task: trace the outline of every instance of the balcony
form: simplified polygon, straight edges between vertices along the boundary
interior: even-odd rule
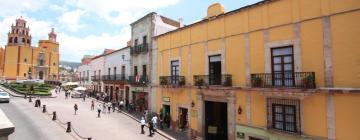
[[[104,75],[102,76],[102,80],[106,82],[106,81],[117,82],[126,82],[127,80],[127,76],[126,76],[122,74],[118,74],[114,75]]]
[[[231,87],[232,85],[232,76],[228,74],[224,74],[226,75],[221,75],[217,76],[213,75],[194,75],[194,85],[197,86],[218,86]]]
[[[149,47],[148,43],[144,43],[146,44],[135,45],[137,46],[131,47],[130,51],[131,55],[137,55],[144,52],[148,52],[149,48]]]
[[[146,76],[139,76],[137,79],[136,76],[129,76],[128,81],[129,84],[136,86],[146,86],[149,81],[148,77]]]
[[[315,76],[315,72],[294,72],[292,73],[265,73],[251,74],[251,86],[254,88],[297,88],[308,89],[312,89],[316,88]]]
[[[100,81],[101,80],[100,76],[92,76],[91,79],[93,81]]]
[[[161,76],[159,77],[160,83],[160,85],[165,86],[171,86],[175,87],[184,86],[185,84],[185,77],[183,76]]]

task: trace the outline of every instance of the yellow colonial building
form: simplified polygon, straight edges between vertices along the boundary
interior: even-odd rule
[[[265,0],[258,3],[244,7],[225,13],[223,7],[217,3],[209,7],[205,18],[200,21],[162,35],[155,37],[155,45],[158,50],[157,63],[158,84],[156,85],[157,111],[163,117],[172,120],[165,123],[171,128],[186,134],[192,138],[211,140],[281,140],[304,139],[322,139],[353,140],[360,139],[360,46],[360,0]]]
[[[56,34],[53,29],[48,35],[50,37],[46,40],[40,40],[38,43],[38,47],[31,47],[31,40],[30,29],[27,25],[25,20],[21,18],[17,19],[15,25],[12,25],[10,30],[8,34],[8,41],[4,48],[0,48],[0,73],[3,79],[10,80],[38,79],[47,80],[57,80],[59,73],[59,44],[56,40]]]

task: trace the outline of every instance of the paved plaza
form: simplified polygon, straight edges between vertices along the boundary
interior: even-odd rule
[[[122,113],[115,112],[107,113],[102,113],[100,118],[97,117],[97,110],[90,111],[91,99],[87,97],[85,101],[80,98],[73,99],[71,98],[65,99],[64,92],[62,91],[57,98],[45,98],[41,99],[41,103],[46,106],[49,113],[56,111],[58,119],[62,122],[66,122],[70,121],[74,129],[83,137],[92,137],[93,140],[107,140],[120,139],[143,140],[147,139],[162,140],[168,139],[156,133],[153,137],[148,137],[148,128],[145,128],[145,134],[140,134],[140,124],[136,121]],[[73,132],[69,134],[65,133],[66,124],[64,125],[51,121],[51,116],[46,115],[46,113],[41,113],[41,108],[35,108],[33,103],[29,104],[28,100],[13,97],[10,104],[18,108],[12,111],[6,110],[7,106],[2,104],[1,107],[11,120],[13,121],[12,115],[7,114],[15,111],[22,114],[23,118],[26,118],[27,122],[21,122],[17,124],[23,125],[34,124],[43,131],[50,131],[46,134],[40,133],[38,137],[48,134],[48,136],[43,139],[81,139]],[[15,131],[14,136],[10,136],[10,139],[23,139],[19,133],[17,128],[21,128],[23,126],[18,126],[15,121]],[[79,109],[76,116],[74,113],[74,104],[77,104]],[[95,102],[95,108],[98,103],[99,102]]]

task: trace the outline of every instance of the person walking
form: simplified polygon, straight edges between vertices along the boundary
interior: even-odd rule
[[[98,114],[98,118],[100,118],[101,110],[101,105],[99,103],[97,107]]]
[[[92,99],[91,104],[91,110],[94,110],[94,101]]]
[[[75,114],[76,116],[78,108],[77,104],[74,105]]]
[[[68,99],[68,92],[66,90],[65,95],[65,99]]]
[[[144,134],[145,133],[144,128],[146,123],[144,117],[142,117],[140,122],[141,124],[141,134]]]
[[[83,98],[83,102],[85,102],[86,94],[84,93],[82,94]]]
[[[116,102],[114,101],[113,100],[112,105],[113,112],[115,112]]]
[[[120,109],[122,110],[124,106],[124,103],[121,99],[120,104]]]
[[[153,133],[153,125],[152,121],[149,121],[148,125],[149,123],[149,135],[148,136],[152,137]]]
[[[105,112],[106,114],[106,103],[104,101],[103,106],[103,110],[102,108],[104,114]]]
[[[153,131],[156,132],[157,130],[157,119],[158,119],[156,115],[154,115],[151,120],[152,121],[154,126]]]
[[[111,102],[109,102],[107,103],[108,113],[112,112],[111,111],[112,106]]]

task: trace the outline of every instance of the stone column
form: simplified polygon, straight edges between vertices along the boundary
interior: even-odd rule
[[[203,97],[204,98],[202,93],[200,89],[198,89],[197,94],[197,98],[198,114],[198,140],[202,140],[204,137],[204,129],[205,121],[204,116],[205,118],[204,113],[204,101]]]

